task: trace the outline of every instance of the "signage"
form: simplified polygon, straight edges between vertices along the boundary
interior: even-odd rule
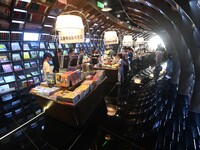
[[[59,32],[59,43],[63,44],[68,43],[84,43],[84,30],[82,29],[76,29],[72,30],[72,29],[67,30],[66,28],[66,30]]]
[[[98,1],[97,2],[97,7],[104,9],[102,8],[104,8],[104,4]]]

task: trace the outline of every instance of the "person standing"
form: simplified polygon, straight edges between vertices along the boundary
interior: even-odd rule
[[[94,65],[98,63],[99,62],[99,58],[100,56],[96,49],[94,49],[91,55],[91,63]]]
[[[53,56],[52,61],[54,66],[53,71],[54,73],[58,73],[59,72],[60,64],[60,60],[62,53],[61,49],[58,49],[58,50],[54,52],[54,58]]]
[[[53,73],[50,65],[49,62],[52,58],[52,55],[50,53],[46,52],[44,55],[43,60],[43,67],[42,68],[44,75],[45,80],[47,80],[47,74],[49,73]]]
[[[118,69],[118,84],[120,84],[124,82],[124,63],[122,55],[122,53],[118,53],[118,55],[117,55],[119,59],[118,64],[119,68]]]
[[[84,51],[85,50],[81,49],[78,56],[78,65],[82,65],[84,57]]]

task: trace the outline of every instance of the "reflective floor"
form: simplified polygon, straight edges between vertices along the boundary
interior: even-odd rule
[[[190,112],[188,112],[188,101],[187,97],[176,95],[176,86],[169,85],[169,79],[161,75],[157,82],[154,81],[151,76],[153,69],[149,68],[139,72],[131,72],[124,84],[118,85],[113,84],[112,88],[87,122],[82,128],[77,128],[71,127],[53,118],[43,114],[12,134],[0,141],[0,145],[1,149],[9,150],[12,149],[24,149],[33,150],[31,149],[52,150],[70,149],[77,150],[106,150],[159,149],[199,149],[199,142],[200,132],[199,128],[198,115]],[[25,114],[21,115],[23,116],[11,121],[15,128],[20,125],[20,118],[24,118]],[[31,113],[26,113],[35,115],[38,110],[38,106],[35,103]],[[111,113],[112,116],[107,115],[107,107],[111,107],[117,111]],[[134,83],[133,77],[138,77],[142,78],[142,82],[139,84]],[[5,133],[6,128],[0,128],[0,134]]]

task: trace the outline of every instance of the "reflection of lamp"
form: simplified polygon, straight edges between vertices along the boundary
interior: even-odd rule
[[[132,47],[133,45],[133,40],[131,35],[125,35],[123,39],[123,46]]]
[[[105,45],[114,44],[118,44],[118,40],[117,33],[116,31],[106,31],[104,34],[104,41]]]
[[[56,26],[56,30],[59,31],[59,43],[83,43],[84,41],[84,28],[83,24],[82,19],[80,16],[70,15],[69,14],[63,15],[61,13],[61,15],[57,17]]]

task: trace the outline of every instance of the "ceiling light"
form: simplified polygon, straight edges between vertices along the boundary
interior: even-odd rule
[[[26,10],[16,9],[15,7],[14,11],[23,12],[23,13],[27,13],[27,11]]]
[[[106,17],[106,19],[109,19],[109,17]]]
[[[119,18],[120,16],[118,13],[117,17]]]
[[[99,24],[95,23],[94,22],[94,26],[97,26]]]
[[[111,9],[113,8],[106,7],[104,8],[102,8],[101,11],[106,12],[113,10]]]
[[[105,2],[104,5],[107,6],[107,2]]]
[[[126,22],[129,23],[129,21]]]

